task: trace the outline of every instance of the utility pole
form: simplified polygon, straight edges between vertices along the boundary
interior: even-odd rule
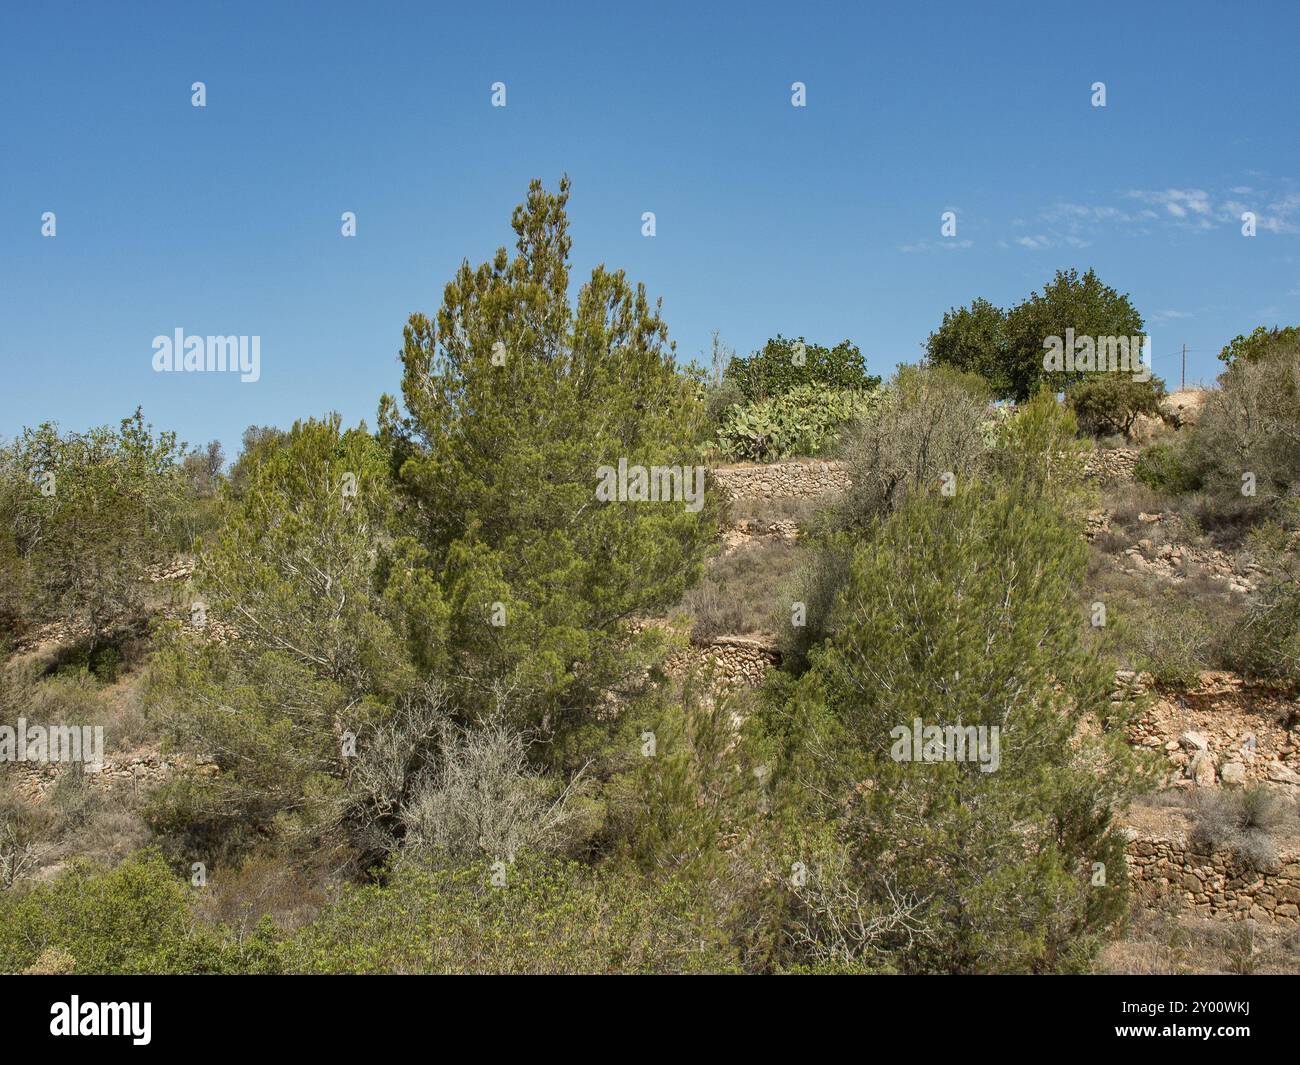
[[[1182,359],[1181,382],[1180,390],[1185,390],[1186,386],[1185,376],[1186,376],[1186,346],[1185,342],[1182,346]]]

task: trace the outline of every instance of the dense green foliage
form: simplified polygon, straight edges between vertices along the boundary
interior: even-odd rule
[[[0,451],[0,569],[6,588],[0,603],[0,624],[8,618],[8,632],[0,632],[0,645],[22,621],[63,621],[85,632],[93,649],[115,626],[129,622],[141,609],[140,579],[149,563],[164,559],[172,547],[170,532],[185,500],[184,482],[177,462],[181,453],[173,433],[154,434],[139,410],[116,430],[104,426],[83,433],[60,433],[52,423],[24,431],[12,445]],[[15,595],[27,606],[17,610]]]
[[[657,885],[628,869],[593,870],[585,866],[526,857],[494,871],[487,863],[448,868],[403,868],[385,885],[353,888],[287,945],[285,963],[292,971],[312,973],[686,973],[736,970],[736,961],[704,898],[691,884],[669,879]]]
[[[608,752],[613,724],[606,711],[611,690],[634,696],[669,643],[661,629],[637,630],[630,622],[676,602],[695,579],[713,530],[713,504],[700,475],[698,497],[647,504],[597,499],[599,466],[696,466],[701,407],[674,362],[664,326],[641,289],[600,267],[579,291],[575,310],[568,301],[567,184],[554,196],[535,184],[514,218],[518,249],[474,270],[466,264],[448,287],[436,322],[414,314],[405,332],[403,409],[386,397],[378,436],[328,420],[300,422],[287,434],[255,432],[238,464],[226,523],[203,547],[196,579],[211,611],[238,627],[241,639],[215,645],[179,634],[152,670],[151,697],[178,748],[213,759],[218,772],[184,774],[154,797],[149,819],[172,855],[236,861],[260,840],[276,839],[299,854],[340,847],[340,861],[361,870],[407,845],[423,848],[561,847],[574,816],[550,805]],[[467,825],[465,803],[488,788],[517,807],[513,825],[484,807],[491,829]]]
[[[840,428],[871,408],[875,394],[848,390],[832,391],[813,385],[800,385],[772,398],[731,408],[718,431],[722,454],[728,458],[761,462],[771,462],[794,456],[813,456],[829,450],[838,441]]]
[[[857,346],[845,339],[832,348],[808,342],[803,338],[790,339],[780,335],[767,341],[762,349],[748,356],[731,359],[725,370],[725,379],[736,382],[745,403],[757,403],[784,395],[801,386],[816,386],[833,391],[870,391],[880,383],[880,378],[868,375],[864,358]]]
[[[1014,391],[1012,371],[1006,356],[1006,312],[982,298],[977,298],[967,307],[953,308],[945,312],[941,325],[927,340],[927,357],[933,365],[949,367],[962,373],[975,374],[985,379],[996,396],[1010,396]]]
[[[1219,352],[1218,358],[1230,366],[1238,361],[1249,362],[1258,360],[1277,350],[1288,350],[1294,354],[1300,347],[1300,327],[1293,326],[1268,328],[1260,325],[1248,335],[1238,335]]]
[[[1024,457],[1070,435],[1049,398],[1022,414],[1001,443],[1010,448],[988,480],[964,484],[952,498],[933,490],[915,492],[887,518],[878,519],[852,554],[845,583],[834,603],[833,635],[811,653],[811,668],[767,716],[786,749],[782,776],[795,817],[791,847],[808,870],[808,882],[798,894],[803,934],[813,957],[832,961],[877,960],[907,971],[984,972],[1062,971],[1082,967],[1101,934],[1123,913],[1122,842],[1110,817],[1138,778],[1117,717],[1107,705],[1108,675],[1083,640],[1084,620],[1061,609],[1081,576],[1085,555],[1072,497],[1078,487],[1054,478]],[[973,761],[899,761],[892,729],[911,730],[914,719],[929,725],[995,726],[1001,729],[1000,766],[988,773]],[[1100,735],[1079,732],[1085,714],[1104,723]],[[1094,862],[1112,870],[1105,886],[1093,886]]]
[[[711,505],[695,512],[682,503],[657,505],[596,502],[597,468],[619,464],[689,468],[702,461],[697,444],[703,411],[675,364],[665,325],[641,286],[633,287],[620,272],[597,267],[570,304],[565,181],[555,195],[535,184],[514,217],[519,253],[511,259],[504,249],[475,270],[466,262],[446,289],[436,321],[414,314],[405,332],[403,392],[407,417],[387,416],[386,426],[403,461],[399,476],[419,544],[451,607],[453,646],[466,651],[456,695],[474,713],[495,709],[494,684],[509,683],[513,714],[559,739],[590,724],[590,707],[654,655],[655,634],[632,635],[624,622],[676,602],[698,575],[700,559],[712,533]],[[500,603],[507,623],[492,626],[493,603]]]
[[[91,974],[179,974],[276,971],[275,946],[266,932],[238,946],[196,921],[191,906],[192,895],[156,854],[144,853],[103,874],[78,865],[51,885],[38,887],[25,894],[0,896],[0,973],[32,971]]]
[[[1233,359],[1219,379],[1219,387],[1209,392],[1195,425],[1172,442],[1157,446],[1144,454],[1135,473],[1148,485],[1177,494],[1195,494],[1200,500],[1200,517],[1205,524],[1247,524],[1280,515],[1300,484],[1300,379],[1300,343],[1274,345],[1255,356]]]
[[[1128,434],[1140,415],[1158,419],[1161,414],[1161,403],[1165,395],[1164,383],[1155,376],[1146,381],[1137,381],[1129,374],[1105,373],[1094,375],[1071,386],[1066,393],[1066,398],[1083,431],[1098,437]]]
[[[1044,287],[1004,313],[984,299],[977,299],[967,308],[955,308],[946,313],[940,327],[927,338],[927,356],[931,362],[984,376],[997,396],[1022,401],[1045,385],[1058,393],[1089,377],[1088,370],[1050,372],[1044,368],[1045,340],[1051,337],[1065,338],[1069,329],[1078,337],[1134,337],[1144,333],[1144,321],[1127,296],[1104,284],[1092,269],[1081,275],[1076,270],[1060,271]]]

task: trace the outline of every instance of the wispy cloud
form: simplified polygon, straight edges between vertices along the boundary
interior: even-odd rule
[[[973,246],[973,241],[966,239],[944,238],[901,245],[899,250],[905,253],[922,253],[939,249],[956,250],[969,248]]]
[[[1240,227],[1244,212],[1254,213],[1259,233],[1300,234],[1300,188],[1290,179],[1271,191],[1264,191],[1257,185],[1236,184],[1221,193],[1197,187],[1172,187],[1154,190],[1129,189],[1119,193],[1119,203],[1089,203],[1057,202],[1042,211],[1032,223],[1018,217],[1012,224],[1014,228],[1033,228],[1034,234],[1014,239],[1015,244],[1032,250],[1059,245],[1082,247],[1092,242],[1087,239],[1111,227],[1127,227],[1138,232],[1150,232],[1164,226],[1193,231],[1207,231],[1224,227]]]
[[[1125,196],[1153,205],[1156,209],[1175,219],[1208,228],[1212,225],[1211,219],[1213,212],[1210,193],[1200,189],[1180,189],[1172,188],[1158,191],[1129,190]]]
[[[1041,233],[1014,238],[1014,244],[1032,250],[1037,250],[1065,246],[1076,248],[1082,248],[1090,246],[1090,242],[1072,234],[1050,233]]]

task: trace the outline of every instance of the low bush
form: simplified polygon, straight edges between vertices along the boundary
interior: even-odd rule
[[[107,872],[98,872],[87,864],[78,864],[52,884],[37,886],[25,894],[0,897],[0,972],[15,973],[48,963],[56,954],[62,959],[60,970],[107,975],[213,973],[273,969],[274,948],[262,936],[236,946],[193,919],[190,889],[180,882],[157,853],[145,852]]]
[[[1105,437],[1118,434],[1127,437],[1139,416],[1160,417],[1160,405],[1165,395],[1164,383],[1155,376],[1146,381],[1136,381],[1129,374],[1095,373],[1072,386],[1066,394],[1066,401],[1074,412],[1082,431],[1095,437]]]
[[[795,456],[810,456],[828,451],[838,440],[841,427],[870,408],[872,400],[871,394],[847,390],[830,390],[816,384],[799,386],[777,396],[728,409],[718,433],[722,453],[731,459],[768,462]]]
[[[921,487],[936,487],[945,473],[963,481],[979,468],[989,445],[989,391],[980,378],[943,367],[927,368],[903,367],[881,394],[879,401],[846,432],[842,452],[852,483],[841,504],[841,515],[848,524],[864,529],[875,516],[886,516],[911,492]]]
[[[1215,851],[1227,850],[1254,869],[1261,870],[1269,868],[1277,863],[1277,836],[1295,817],[1293,806],[1266,785],[1258,784],[1238,790],[1201,791],[1195,801],[1196,823],[1191,840]]]
[[[709,907],[690,886],[671,878],[656,884],[632,871],[598,871],[582,865],[522,854],[515,861],[443,867],[407,864],[395,871],[387,884],[347,888],[340,899],[286,944],[286,964],[291,971],[318,974],[342,973],[435,974],[579,974],[716,972],[736,969],[735,959]]]
[[[1276,514],[1300,484],[1300,349],[1295,344],[1271,348],[1256,359],[1235,359],[1219,379],[1219,387],[1209,393],[1187,445],[1187,460],[1197,486],[1204,489],[1211,511],[1222,511],[1230,521],[1251,523]]]
[[[1251,544],[1262,560],[1269,575],[1243,616],[1233,628],[1227,641],[1229,666],[1242,673],[1300,689],[1300,560],[1288,543],[1290,534],[1283,525],[1269,524],[1256,529]]]
[[[1116,667],[1148,672],[1162,685],[1185,686],[1194,683],[1201,670],[1227,668],[1232,630],[1242,616],[1244,607],[1225,581],[1216,581],[1203,574],[1193,574],[1179,584],[1123,572],[1097,541],[1090,555],[1088,577],[1080,608],[1081,617],[1091,617],[1095,602],[1105,606],[1105,629],[1088,630],[1103,639]]]
[[[1172,494],[1182,494],[1190,492],[1200,487],[1200,479],[1195,469],[1190,465],[1186,451],[1186,436],[1178,436],[1172,441],[1154,443],[1140,453],[1134,471],[1134,476],[1137,481],[1158,492]]]
[[[500,719],[473,727],[460,727],[448,721],[439,722],[438,763],[403,810],[406,832],[404,843],[406,850],[448,854],[458,858],[507,857],[525,849],[545,852],[563,849],[573,814],[571,801],[582,781],[578,777],[567,786],[537,770],[528,760],[529,736]]]
[[[779,631],[790,620],[791,604],[796,597],[791,586],[802,556],[801,549],[792,543],[778,540],[743,545],[711,562],[702,581],[689,591],[682,600],[680,609],[690,619],[694,639],[704,640],[721,635]]]

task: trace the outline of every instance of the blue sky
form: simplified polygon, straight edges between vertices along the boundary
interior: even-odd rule
[[[334,411],[372,424],[379,394],[398,390],[401,329],[411,311],[434,311],[459,260],[482,261],[512,237],[508,217],[533,177],[571,176],[575,279],[603,260],[657,293],[682,357],[707,350],[713,329],[743,354],[778,332],[829,344],[850,337],[878,373],[915,358],[945,309],[980,295],[1007,306],[1043,284],[1058,267],[1092,268],[1135,301],[1153,338],[1156,371],[1176,385],[1180,345],[1188,345],[1188,378],[1212,379],[1223,342],[1255,325],[1300,323],[1300,96],[1294,84],[1297,3],[676,4],[286,4],[36,4],[0,15],[0,438],[49,418],[72,430],[121,419],[141,403],[148,418],[194,443],[220,438],[232,459],[243,427]],[[189,333],[261,336],[261,380],[153,372],[151,340],[181,327]],[[957,212],[957,238],[940,238],[941,212]],[[1242,237],[1240,211],[1258,213],[1258,236]],[[358,236],[340,236],[341,212],[357,212]],[[807,83],[807,108],[791,107],[791,82]],[[207,108],[191,107],[192,82],[206,82]],[[1091,107],[1092,82],[1106,82],[1107,107]],[[491,107],[491,84],[506,82],[507,107]],[[641,212],[656,212],[657,236],[641,236]],[[57,237],[40,235],[44,211],[57,213]]]

